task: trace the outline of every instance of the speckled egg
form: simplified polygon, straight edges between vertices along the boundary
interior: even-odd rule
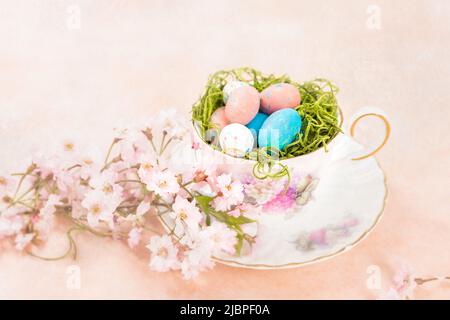
[[[257,142],[257,139],[259,131],[263,124],[266,120],[268,117],[269,116],[263,113],[257,113],[255,117],[253,118],[251,122],[246,125],[247,128],[249,128],[253,135],[255,139],[255,142]]]
[[[221,107],[217,109],[216,109],[211,116],[211,117],[210,121],[213,126],[213,128],[221,130],[223,128],[227,125],[231,123],[230,122],[227,118],[225,114],[225,107]]]
[[[252,150],[254,143],[254,138],[251,132],[248,128],[243,125],[236,123],[232,123],[223,128],[221,132],[219,137],[219,141],[222,151],[232,156],[238,157],[242,157],[248,152]]]
[[[224,86],[223,91],[223,98],[225,105],[227,102],[229,97],[234,90],[241,87],[245,86],[249,86],[249,84],[241,81],[230,81]]]
[[[279,110],[287,108],[294,108],[300,105],[301,99],[299,91],[296,87],[291,84],[285,83],[278,83],[270,86],[262,91],[260,95],[261,97],[261,110],[267,114],[271,114]]]
[[[229,98],[225,107],[225,112],[226,116],[231,123],[238,123],[244,125],[248,124],[255,116],[258,112],[260,104],[260,95],[258,91],[253,87],[249,86],[244,86],[234,90],[231,94]]]
[[[297,133],[299,133],[302,125],[302,120],[299,114],[293,109],[288,108],[277,111],[270,115],[264,123],[259,132],[258,139],[258,144],[260,148],[265,147],[271,147],[282,150],[295,139]]]

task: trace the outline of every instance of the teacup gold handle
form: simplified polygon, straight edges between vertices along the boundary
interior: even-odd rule
[[[350,134],[352,138],[354,135],[354,130],[358,121],[366,117],[370,117],[371,116],[376,117],[382,120],[385,125],[385,136],[383,141],[378,147],[368,154],[363,156],[352,158],[352,160],[360,160],[365,159],[375,154],[385,145],[389,138],[391,129],[390,124],[387,119],[387,118],[382,115],[374,113],[367,113],[360,116],[354,120],[350,128]]]

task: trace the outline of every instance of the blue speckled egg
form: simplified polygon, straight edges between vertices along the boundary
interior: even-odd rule
[[[262,125],[258,135],[258,143],[260,148],[265,147],[271,147],[282,150],[295,139],[297,133],[299,133],[302,125],[302,119],[296,110],[288,108],[289,109],[282,109],[271,114]]]
[[[259,131],[263,124],[266,120],[268,117],[269,116],[265,114],[260,112],[253,118],[251,122],[246,125],[250,130],[254,136],[256,142],[258,135]]]

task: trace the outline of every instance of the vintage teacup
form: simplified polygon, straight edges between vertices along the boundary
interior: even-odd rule
[[[312,175],[316,174],[331,161],[342,155],[335,152],[340,149],[350,149],[342,156],[346,156],[354,160],[360,160],[368,158],[372,156],[380,150],[386,143],[390,134],[390,126],[388,120],[380,113],[371,112],[365,113],[357,117],[350,126],[349,134],[344,133],[339,133],[328,143],[327,148],[323,147],[313,152],[300,156],[292,158],[279,160],[275,158],[270,157],[271,165],[270,169],[267,162],[256,157],[253,159],[234,157],[222,151],[218,147],[204,141],[195,123],[193,123],[193,132],[194,158],[192,158],[192,150],[189,150],[191,155],[184,154],[180,154],[176,157],[176,161],[189,165],[196,163],[213,164],[224,171],[239,175],[237,176],[252,174],[260,178],[283,175],[282,171],[289,170],[289,173],[294,174],[298,171],[305,172]],[[384,140],[376,149],[364,155],[360,155],[363,147],[353,141],[354,130],[358,122],[367,117],[375,117],[382,120],[386,129]],[[343,118],[341,113],[340,120],[342,125]]]

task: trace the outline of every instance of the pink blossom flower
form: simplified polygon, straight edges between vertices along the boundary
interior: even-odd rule
[[[153,174],[149,180],[146,185],[148,190],[154,192],[159,195],[164,197],[175,194],[181,189],[176,178],[170,171],[158,171]]]
[[[80,151],[77,144],[74,140],[70,139],[65,139],[59,143],[57,153],[59,160],[59,161],[63,167],[68,167],[76,163],[78,163],[80,155],[79,156],[79,151]]]
[[[95,174],[99,172],[103,168],[101,156],[97,153],[96,148],[95,151],[90,152],[93,154],[89,155],[84,155],[80,157],[79,161],[80,165],[79,174],[82,179],[87,180]]]
[[[225,224],[220,222],[214,221],[211,225],[202,230],[202,239],[205,243],[209,243],[212,247],[212,253],[216,255],[223,251],[229,254],[235,254],[236,251],[235,246],[237,242],[236,232],[232,230]]]
[[[108,166],[108,170],[112,170],[111,171],[116,173],[116,181],[123,180],[131,179],[135,179],[136,175],[133,171],[133,169],[128,166],[124,161],[117,161],[112,163]]]
[[[139,158],[139,164],[138,175],[142,182],[147,183],[151,180],[152,175],[156,170],[158,166],[156,160],[156,159],[148,154],[145,154]]]
[[[76,152],[76,145],[74,141],[69,139],[66,139],[62,141],[61,146],[61,150],[66,153],[73,154]]]
[[[223,174],[217,177],[217,186],[224,196],[232,198],[234,197],[239,199],[242,195],[243,191],[243,186],[240,182],[236,181],[233,181],[232,178],[231,174]]]
[[[181,122],[176,110],[173,108],[169,108],[171,109],[164,110],[159,113],[156,119],[155,123],[169,138],[176,139],[182,139],[186,135],[188,131],[184,125]]]
[[[103,201],[108,204],[108,207],[113,213],[123,200],[123,189],[120,185],[115,183],[117,179],[117,175],[114,171],[110,170],[106,170],[101,173],[93,175],[89,183],[90,185],[95,191],[104,195]]]
[[[146,201],[142,201],[138,206],[136,210],[136,215],[140,217],[144,216],[147,212],[148,213],[151,207],[151,206],[150,202]]]
[[[133,166],[138,164],[140,158],[145,154],[151,152],[149,142],[147,138],[141,130],[134,128],[129,128],[121,130],[119,136],[120,140],[118,144],[120,155],[123,161],[129,166]]]
[[[130,248],[133,248],[137,246],[140,242],[142,233],[142,229],[140,228],[132,228],[128,234],[128,239],[127,241]]]
[[[109,165],[108,169],[117,174],[117,180],[127,179],[126,178],[128,177],[126,176],[130,174],[130,171],[127,170],[130,170],[129,166],[123,161],[116,161],[118,162],[114,162]]]
[[[177,196],[172,206],[173,212],[170,212],[170,216],[175,220],[175,224],[176,226],[175,230],[176,234],[183,233],[187,227],[189,231],[193,231],[195,232],[199,230],[199,225],[202,219],[202,215],[199,210],[196,206],[194,202],[191,202],[181,196]]]
[[[18,217],[23,213],[24,209],[18,206],[10,206],[2,207],[1,202],[2,202],[0,199],[0,212],[1,212],[0,216],[6,218],[14,217]],[[6,203],[9,204],[9,203],[10,202]]]
[[[106,194],[110,194],[115,192],[115,188],[119,187],[119,186],[115,184],[117,180],[117,173],[111,170],[104,170],[106,171],[94,173],[89,181],[89,185],[94,189],[100,190]]]
[[[203,252],[198,249],[194,250],[191,250],[185,253],[185,257],[181,263],[181,271],[183,276],[185,280],[189,280],[197,277],[201,271],[203,272],[214,267],[214,263],[211,258],[208,251],[203,251]]]
[[[201,181],[203,182],[196,183],[192,186],[192,190],[197,192],[203,195],[213,197],[217,194],[212,184],[206,181]]]
[[[24,226],[24,222],[22,218],[18,215],[4,216],[4,214],[0,215],[0,238],[11,236],[20,232],[20,231]]]
[[[117,207],[116,203],[112,204],[109,197],[107,197],[104,193],[99,191],[93,190],[87,194],[81,204],[87,211],[87,218],[88,222],[91,227],[97,227],[100,221],[104,221],[108,223],[112,229],[113,223],[113,214]]]
[[[82,200],[83,200],[88,192],[92,191],[91,187],[80,181],[77,182],[79,183],[75,183],[71,188],[69,192],[63,195],[60,194],[60,198],[65,198],[66,202],[72,206],[72,210],[71,211],[72,217],[76,218],[80,218],[84,214],[86,214],[85,209],[81,205]],[[44,198],[49,197],[49,194],[45,195],[41,193],[41,197]]]
[[[136,210],[135,214],[130,214],[124,219],[131,222],[132,222],[133,226],[137,226],[142,224],[144,219],[144,215],[148,213],[151,209],[151,204],[149,201],[143,200],[138,206]]]
[[[36,238],[43,240],[47,239],[52,229],[54,222],[54,218],[53,214],[49,215],[48,214],[44,215],[35,215],[32,220],[33,224],[34,231],[36,232]]]
[[[34,237],[34,234],[32,233],[28,233],[26,234],[18,233],[15,239],[15,248],[20,251],[21,251],[30,244]]]
[[[13,195],[5,193],[1,194],[0,195],[0,212],[2,212],[6,210],[6,209],[10,207],[14,200],[13,199]]]
[[[214,183],[217,175],[217,164],[215,159],[209,158],[201,158],[202,161],[197,163],[194,167],[192,171],[194,174],[193,179],[194,177],[195,182],[206,180],[213,182],[211,179],[214,179]],[[199,178],[203,176],[203,180]]]
[[[14,181],[11,179],[6,177],[0,176],[0,196],[1,196],[6,193],[13,192],[14,188]]]
[[[63,205],[63,204],[60,200],[60,195],[50,194],[47,200],[42,208],[40,209],[39,214],[35,214],[31,216],[31,221],[33,224],[34,231],[36,232],[36,238],[43,240],[47,238],[50,233],[53,226],[54,218],[54,213],[57,211],[56,206]]]
[[[55,213],[56,209],[56,206],[62,205],[61,200],[60,202],[60,197],[59,195],[51,194],[48,198],[44,206],[40,211],[40,215],[43,216],[51,216]]]
[[[378,299],[381,300],[394,300],[413,299],[414,290],[417,286],[414,273],[411,267],[405,264],[401,264],[400,268],[395,274],[393,280],[393,287],[390,287],[388,291],[382,294]]]
[[[72,207],[71,214],[73,218],[78,219],[79,219],[85,215],[87,215],[87,211],[82,205],[82,200],[80,200],[76,198],[75,198],[70,202],[72,203]]]
[[[213,203],[216,209],[220,211],[226,211],[230,209],[234,205],[240,204],[244,200],[243,185],[238,181],[232,181],[231,174],[223,174],[217,177],[217,185],[219,189],[219,196],[215,198]]]
[[[191,262],[190,256],[192,255],[192,251],[188,253],[187,254],[187,255],[183,261],[181,262],[181,266],[180,266],[183,277],[186,280],[190,280],[196,278],[199,274],[201,272],[205,270],[202,266],[198,264],[192,263]]]
[[[189,250],[184,253],[184,257],[181,263],[181,271],[183,275],[184,279],[188,280],[197,277],[199,273],[205,271],[214,267],[214,262],[212,259],[212,248],[211,244],[201,241],[202,236],[198,234],[195,240],[191,245]]]
[[[228,212],[228,214],[235,217],[244,216],[251,218],[251,217],[255,217],[258,215],[258,211],[256,207],[250,204],[244,202],[244,203],[238,205],[232,210]]]
[[[219,211],[226,211],[230,209],[234,203],[234,201],[233,199],[229,199],[223,196],[219,196],[215,198],[214,197],[213,204],[214,208]]]
[[[37,165],[37,171],[41,173],[42,178],[46,178],[52,174],[56,171],[62,170],[59,158],[57,156],[47,157],[40,154],[34,154],[32,158],[32,162]]]
[[[194,183],[191,187],[193,191],[196,191],[203,195],[214,197],[217,193],[219,191],[216,185],[217,184],[216,179],[217,179],[216,175],[217,167],[215,163],[201,163],[193,167],[193,168],[183,175],[184,179],[190,181],[191,179]]]
[[[63,168],[55,168],[53,172],[53,179],[56,183],[57,186],[62,195],[65,196],[69,194],[73,186],[78,183],[77,178],[77,177],[70,172]]]
[[[166,235],[162,236],[153,236],[150,240],[150,242],[147,246],[151,253],[150,266],[152,270],[160,272],[165,272],[170,270],[179,268],[178,253],[178,249],[173,243],[169,236]]]
[[[410,299],[413,298],[413,292],[417,285],[415,281],[415,276],[413,271],[411,267],[405,264],[403,264],[394,276],[393,283],[394,281],[394,288],[398,293],[402,297]]]

